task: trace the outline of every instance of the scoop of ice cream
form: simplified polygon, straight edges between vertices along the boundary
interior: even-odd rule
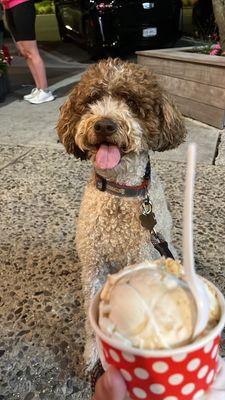
[[[133,268],[128,268],[117,274],[109,276],[106,284],[101,294],[99,325],[103,332],[113,337],[118,338],[136,347],[151,349],[157,349],[175,347],[189,342],[192,336],[196,320],[196,309],[195,302],[185,282],[168,273],[163,267],[159,267],[156,263],[145,262]]]
[[[206,329],[201,336],[204,336],[207,332],[215,327],[220,319],[221,315],[220,303],[215,289],[210,283],[210,282],[203,278],[202,278],[205,286],[205,290],[206,290],[209,297],[210,305],[210,312],[208,324],[206,328]],[[179,260],[174,260],[169,258],[165,259],[166,258],[162,258],[153,262],[157,263],[156,264],[166,269],[170,274],[174,275],[178,278],[184,280],[184,270],[182,265]]]
[[[196,305],[193,297],[186,283],[183,279],[183,272],[180,263],[170,260],[161,259],[155,262],[146,261],[132,267],[128,267],[116,274],[109,276],[100,296],[101,300],[99,310],[99,325],[101,330],[107,335],[118,340],[121,340],[124,344],[144,349],[159,349],[174,348],[187,344],[191,342],[196,321]],[[214,296],[214,303],[211,310],[211,323],[215,322],[215,316],[219,312],[216,308],[216,300]]]

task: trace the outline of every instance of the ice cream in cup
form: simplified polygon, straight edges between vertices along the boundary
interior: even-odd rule
[[[103,288],[93,299],[90,309],[90,320],[96,336],[100,359],[105,370],[109,365],[113,365],[120,371],[126,382],[129,398],[136,400],[142,399],[151,400],[203,400],[205,393],[211,388],[217,373],[220,336],[225,324],[225,301],[221,292],[210,282],[204,279],[204,283],[210,299],[210,315],[207,328],[193,341],[193,333],[196,320],[196,305],[189,289],[183,278],[182,266],[177,261],[160,259],[156,261],[148,261],[125,268],[116,274],[109,276]]]

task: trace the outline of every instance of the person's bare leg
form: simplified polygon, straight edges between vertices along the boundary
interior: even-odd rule
[[[32,63],[30,63],[28,64],[25,54],[25,51],[23,46],[23,42],[17,42],[16,44],[20,54],[25,58],[29,69],[33,78],[35,82],[35,85],[38,89],[38,81],[35,68],[34,68]]]
[[[39,89],[43,89],[43,90],[47,89],[48,85],[47,80],[45,66],[38,49],[36,41],[18,41],[17,45],[22,55],[26,60],[27,64],[34,79],[36,87]]]

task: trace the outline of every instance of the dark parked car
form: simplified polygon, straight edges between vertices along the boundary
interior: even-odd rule
[[[59,30],[62,39],[65,40],[70,37],[80,43],[85,44],[91,54],[95,55],[101,52],[115,48],[132,49],[149,48],[153,48],[173,43],[178,38],[180,25],[180,18],[182,6],[181,0],[103,0],[54,0]]]

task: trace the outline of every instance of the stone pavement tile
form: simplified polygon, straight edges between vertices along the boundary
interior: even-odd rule
[[[186,158],[187,150],[188,143],[192,141],[196,143],[198,147],[197,162],[203,164],[212,164],[215,156],[218,138],[221,131],[215,128],[197,121],[186,118],[185,122],[188,133],[185,143],[181,144],[177,149],[166,151],[162,153],[155,153],[153,156],[154,159],[162,160],[175,161],[183,162]]]
[[[221,138],[218,149],[218,154],[216,158],[215,164],[219,166],[220,165],[221,165],[225,166],[225,130],[223,130],[221,134]]]
[[[223,245],[225,234],[225,222],[224,194],[222,187],[224,180],[225,168],[219,168],[215,166],[203,166],[197,165],[196,176],[194,206],[194,236],[196,265],[200,274],[204,275],[213,281],[225,294],[225,274],[224,269],[225,249]],[[185,170],[185,163],[159,162],[156,161],[154,164],[157,171],[164,183],[167,196],[174,223],[174,239],[179,251],[180,258],[182,255],[182,223],[183,203]]]
[[[26,147],[21,146],[17,146],[3,145],[0,144],[0,170],[6,167],[8,164],[13,162],[24,155],[29,151]]]
[[[0,386],[0,393],[4,396],[4,400],[24,400],[26,396],[33,395],[39,400],[68,400],[89,399],[89,387],[86,383],[82,374],[83,370],[82,354],[84,343],[84,319],[82,309],[82,291],[80,279],[80,267],[74,246],[75,232],[75,217],[78,213],[82,193],[90,171],[90,163],[80,162],[66,155],[61,149],[49,148],[34,148],[22,159],[0,171],[1,190],[0,195],[0,220],[1,300],[1,312],[0,367],[2,375]],[[195,228],[194,232],[196,261],[198,271],[208,277],[224,291],[225,287],[224,264],[224,217],[223,196],[220,187],[223,182],[225,169],[214,166],[199,166],[197,172],[195,211]],[[182,216],[184,163],[160,162],[155,161],[156,169],[164,181],[167,195],[174,221],[174,242],[181,255]]]
[[[219,288],[225,296],[225,272],[224,268],[225,252],[224,242],[225,232],[224,184],[225,167],[197,165],[196,176],[194,206],[194,242],[195,262],[198,273],[210,280]],[[161,162],[156,161],[154,164],[157,171],[164,183],[166,193],[174,224],[173,233],[174,243],[178,251],[179,256],[182,261],[182,223],[185,170],[185,163]],[[225,357],[225,332],[224,330],[222,352]]]
[[[0,117],[1,121],[0,132],[0,142],[5,144],[16,145],[26,145],[33,146],[52,145],[57,146],[57,139],[58,139],[55,128],[59,117],[59,107],[65,101],[65,97],[57,98],[54,101],[37,105],[33,105],[24,101],[14,101],[0,109]]]
[[[0,172],[1,187],[0,196],[0,221],[1,299],[1,313],[0,366],[2,377],[0,385],[0,393],[5,396],[4,400],[18,399],[23,400],[28,393],[38,393],[41,399],[51,400],[74,399],[88,399],[88,387],[82,377],[82,355],[84,342],[82,302],[80,276],[80,268],[74,248],[75,223],[85,179],[87,179],[87,166],[76,161],[60,151],[41,149],[32,151],[23,159]]]

